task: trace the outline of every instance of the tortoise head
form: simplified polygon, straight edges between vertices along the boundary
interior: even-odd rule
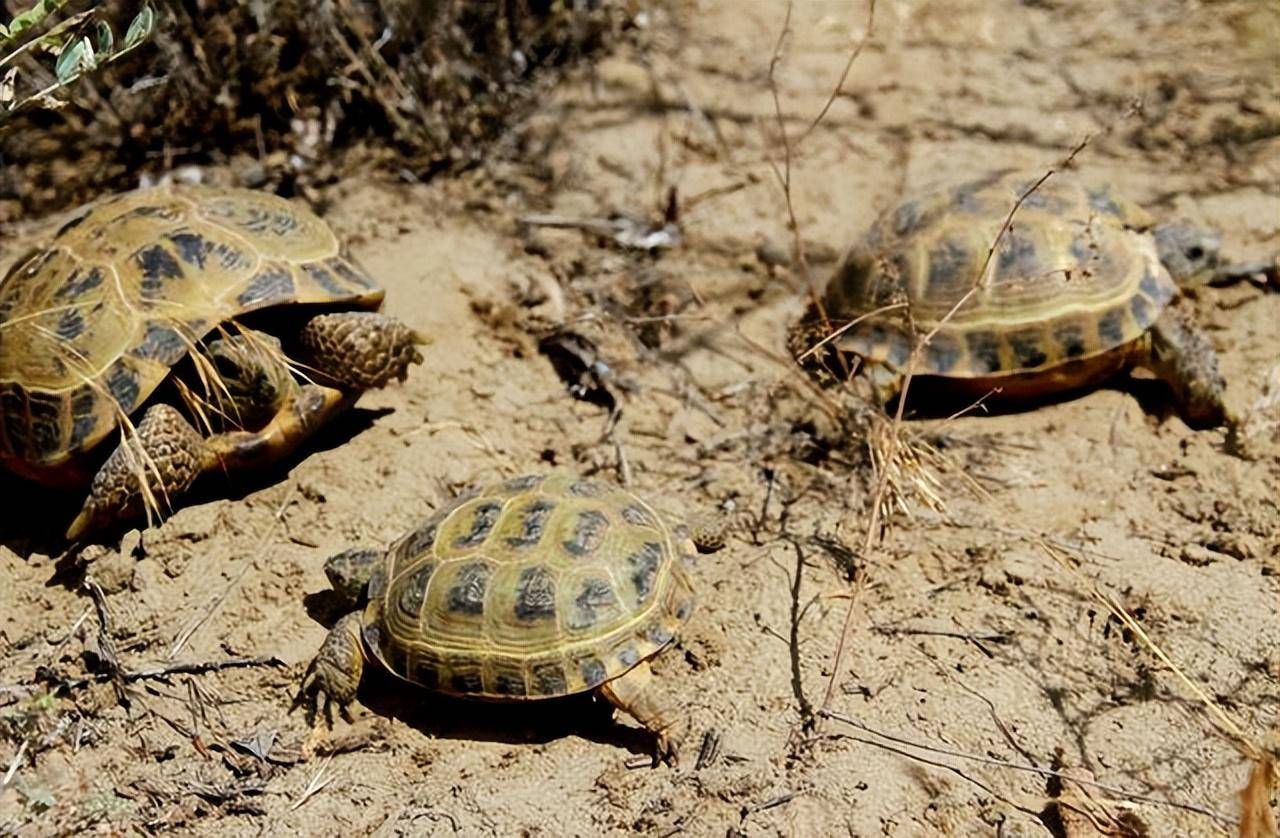
[[[1188,288],[1207,284],[1220,264],[1221,238],[1216,231],[1195,226],[1185,222],[1173,222],[1155,226],[1154,237],[1159,258],[1179,287]]]
[[[240,334],[223,336],[208,342],[206,352],[222,385],[230,399],[230,411],[233,421],[243,426],[252,425],[274,414],[279,404],[289,391],[292,381],[279,340],[265,333],[247,332]]]
[[[356,608],[367,593],[367,585],[384,556],[383,552],[366,548],[351,548],[333,556],[325,562],[324,570],[334,591],[338,596],[343,604],[352,609]]]

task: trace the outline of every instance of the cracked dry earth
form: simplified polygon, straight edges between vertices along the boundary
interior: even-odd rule
[[[0,619],[0,757],[12,770],[0,801],[0,826],[19,833],[313,834],[1088,835],[1082,810],[1118,835],[1233,835],[1250,763],[1171,672],[1092,597],[1094,587],[1112,596],[1257,746],[1274,748],[1280,702],[1280,445],[1276,438],[1280,297],[1247,282],[1201,292],[1193,306],[1222,356],[1232,407],[1252,414],[1254,459],[1228,456],[1221,431],[1192,431],[1171,414],[1159,388],[1139,376],[1025,413],[906,423],[908,436],[934,444],[932,501],[906,492],[875,550],[862,552],[873,481],[870,438],[839,428],[822,407],[853,404],[842,392],[816,397],[780,359],[785,329],[804,308],[804,269],[792,264],[787,206],[772,167],[784,166],[767,69],[787,10],[782,3],[704,0],[655,9],[625,45],[565,82],[474,171],[419,187],[353,180],[331,190],[327,217],[389,291],[388,309],[436,338],[406,384],[373,393],[294,462],[233,487],[215,485],[163,523],[100,553],[88,571],[105,592],[115,652],[125,670],[267,655],[280,664],[130,682],[126,709],[108,683],[41,698],[45,683],[84,678],[104,657],[93,601],[62,584],[34,521],[64,522],[74,505],[7,484]],[[797,2],[774,76],[790,139],[794,213],[810,271],[823,279],[839,254],[903,190],[1003,165],[1046,169],[1091,135],[1075,166],[1164,216],[1216,225],[1233,260],[1265,259],[1280,248],[1280,121],[1276,7],[1259,2],[882,2],[869,41],[823,121],[811,129],[867,21],[863,3]],[[553,465],[629,482],[673,517],[730,509],[745,526],[696,569],[701,606],[678,645],[656,659],[656,675],[692,721],[679,768],[648,767],[645,736],[585,696],[524,706],[459,704],[370,677],[355,710],[303,761],[310,729],[289,702],[325,631],[323,559],[352,544],[384,545],[466,484]],[[572,398],[536,343],[542,329],[563,322],[598,345],[623,410],[611,435],[604,408]],[[520,225],[522,215],[659,217],[670,186],[679,190],[683,241],[653,256],[620,249],[592,232]],[[832,679],[853,569],[862,574],[842,663]],[[1077,786],[1001,763],[1056,770],[1106,786]],[[812,723],[831,686],[828,709],[841,716]],[[3,249],[9,263],[27,241]]]

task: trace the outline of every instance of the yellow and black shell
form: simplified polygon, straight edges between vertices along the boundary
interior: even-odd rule
[[[95,204],[60,229],[50,244],[21,260],[0,283],[0,461],[29,476],[58,483],[60,468],[104,439],[155,390],[193,346],[220,324],[252,311],[281,304],[318,303],[376,309],[384,293],[346,254],[334,232],[313,213],[275,195],[248,190],[182,185],[168,185],[125,193]]]
[[[1147,213],[1101,186],[1089,186],[1067,173],[1057,173],[1035,189],[1036,175],[1004,170],[967,183],[909,198],[879,217],[864,240],[851,248],[825,290],[824,306],[834,327],[862,318],[840,337],[836,346],[872,362],[903,372],[917,337],[936,331],[918,363],[917,374],[973,379],[1035,373],[1107,353],[1140,338],[1178,291],[1158,257]],[[1002,230],[1019,199],[1023,198],[1007,229]]]
[[[690,539],[677,537],[648,504],[628,491],[566,473],[512,478],[441,509],[394,545],[371,579],[362,624],[366,647],[392,672],[409,681],[438,691],[489,699],[535,699],[583,692],[621,675],[670,643],[693,610],[695,596],[683,563],[695,550]]]

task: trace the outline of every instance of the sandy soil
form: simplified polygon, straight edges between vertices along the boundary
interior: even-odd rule
[[[352,181],[331,192],[328,216],[390,293],[388,308],[437,339],[406,384],[373,393],[302,455],[270,473],[207,490],[166,522],[99,554],[88,572],[105,593],[115,650],[125,670],[268,655],[280,664],[131,682],[127,709],[103,682],[42,699],[47,684],[87,677],[104,657],[93,600],[60,582],[43,528],[65,520],[74,505],[8,484],[0,598],[0,765],[12,767],[0,797],[0,832],[306,834],[1089,835],[1077,810],[1113,820],[1116,835],[1233,835],[1250,763],[1186,688],[1090,592],[1112,596],[1257,746],[1275,749],[1280,709],[1280,448],[1264,406],[1253,416],[1255,459],[1229,457],[1222,432],[1188,430],[1152,381],[1135,378],[1026,413],[907,423],[908,439],[935,445],[933,503],[907,491],[877,547],[862,550],[875,479],[866,438],[824,412],[853,403],[846,393],[814,394],[780,358],[785,330],[803,308],[804,269],[792,264],[787,206],[772,167],[784,165],[766,74],[786,11],[783,3],[709,0],[651,12],[631,44],[566,83],[476,171],[421,187]],[[838,255],[900,191],[1001,165],[1048,168],[1089,135],[1076,165],[1159,213],[1218,226],[1233,259],[1263,258],[1280,250],[1280,15],[1264,2],[883,2],[871,40],[821,124],[811,130],[867,20],[863,3],[798,2],[775,75],[791,146],[792,199],[809,269],[822,280]],[[645,736],[585,696],[527,706],[472,706],[367,678],[352,726],[340,721],[319,755],[300,761],[309,728],[288,704],[325,630],[323,559],[352,543],[384,545],[466,484],[558,465],[629,482],[674,517],[730,509],[743,523],[727,549],[700,562],[701,607],[679,644],[656,660],[657,674],[692,720],[680,767],[648,767]],[[1280,388],[1280,297],[1246,283],[1201,293],[1195,308],[1222,354],[1232,406],[1249,412]],[[573,399],[537,345],[538,330],[564,321],[599,345],[623,412],[611,437],[602,407]],[[679,189],[683,243],[656,256],[621,250],[597,234],[519,225],[522,214],[659,219],[670,187]],[[861,578],[843,660],[832,678],[854,570]],[[1106,784],[1063,789],[1047,769]]]

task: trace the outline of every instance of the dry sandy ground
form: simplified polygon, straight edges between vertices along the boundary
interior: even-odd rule
[[[1115,598],[1255,744],[1274,749],[1280,703],[1280,448],[1259,412],[1253,461],[1226,455],[1221,431],[1189,431],[1151,381],[1131,380],[1021,414],[908,423],[907,434],[937,446],[935,508],[908,494],[875,550],[862,552],[873,481],[865,436],[844,431],[776,354],[803,303],[803,270],[791,267],[786,205],[771,166],[783,162],[766,75],[785,12],[783,3],[708,0],[650,14],[630,45],[565,85],[478,170],[424,187],[352,182],[332,192],[328,216],[389,291],[389,309],[437,337],[408,383],[375,393],[299,458],[256,479],[220,487],[93,563],[124,669],[271,655],[282,664],[133,682],[127,710],[104,683],[41,700],[44,683],[82,678],[102,659],[93,602],[56,581],[41,516],[64,522],[72,507],[8,485],[0,613],[0,767],[12,766],[0,804],[0,829],[32,835],[92,828],[113,833],[321,834],[1086,835],[1081,808],[1120,835],[1233,835],[1250,764],[1189,691],[1092,597],[1092,585]],[[807,259],[816,277],[901,190],[1006,164],[1046,169],[1091,134],[1076,164],[1160,213],[1217,225],[1233,258],[1262,258],[1280,249],[1280,120],[1276,7],[1269,3],[926,1],[881,3],[871,40],[821,124],[810,131],[867,21],[863,3],[797,2],[775,75],[792,147],[792,197]],[[339,721],[324,755],[298,762],[308,728],[288,704],[325,631],[323,559],[351,543],[385,544],[465,484],[552,465],[623,478],[672,515],[732,508],[748,526],[698,568],[702,606],[679,644],[656,661],[659,678],[692,719],[681,766],[649,768],[640,731],[583,696],[528,707],[463,705],[369,678],[353,726]],[[1278,388],[1280,297],[1247,284],[1203,292],[1195,307],[1223,356],[1233,406],[1245,412]],[[571,398],[530,334],[561,320],[599,344],[624,407],[615,434],[605,438],[606,410]],[[624,251],[588,232],[521,228],[521,214],[655,217],[673,185],[681,198],[684,243],[655,257]],[[854,568],[867,583],[855,599],[844,662],[831,678]],[[1105,784],[1061,789],[1053,769]],[[830,684],[829,710],[854,721],[814,720]],[[1056,544],[1074,572],[1051,559],[1039,541]]]

